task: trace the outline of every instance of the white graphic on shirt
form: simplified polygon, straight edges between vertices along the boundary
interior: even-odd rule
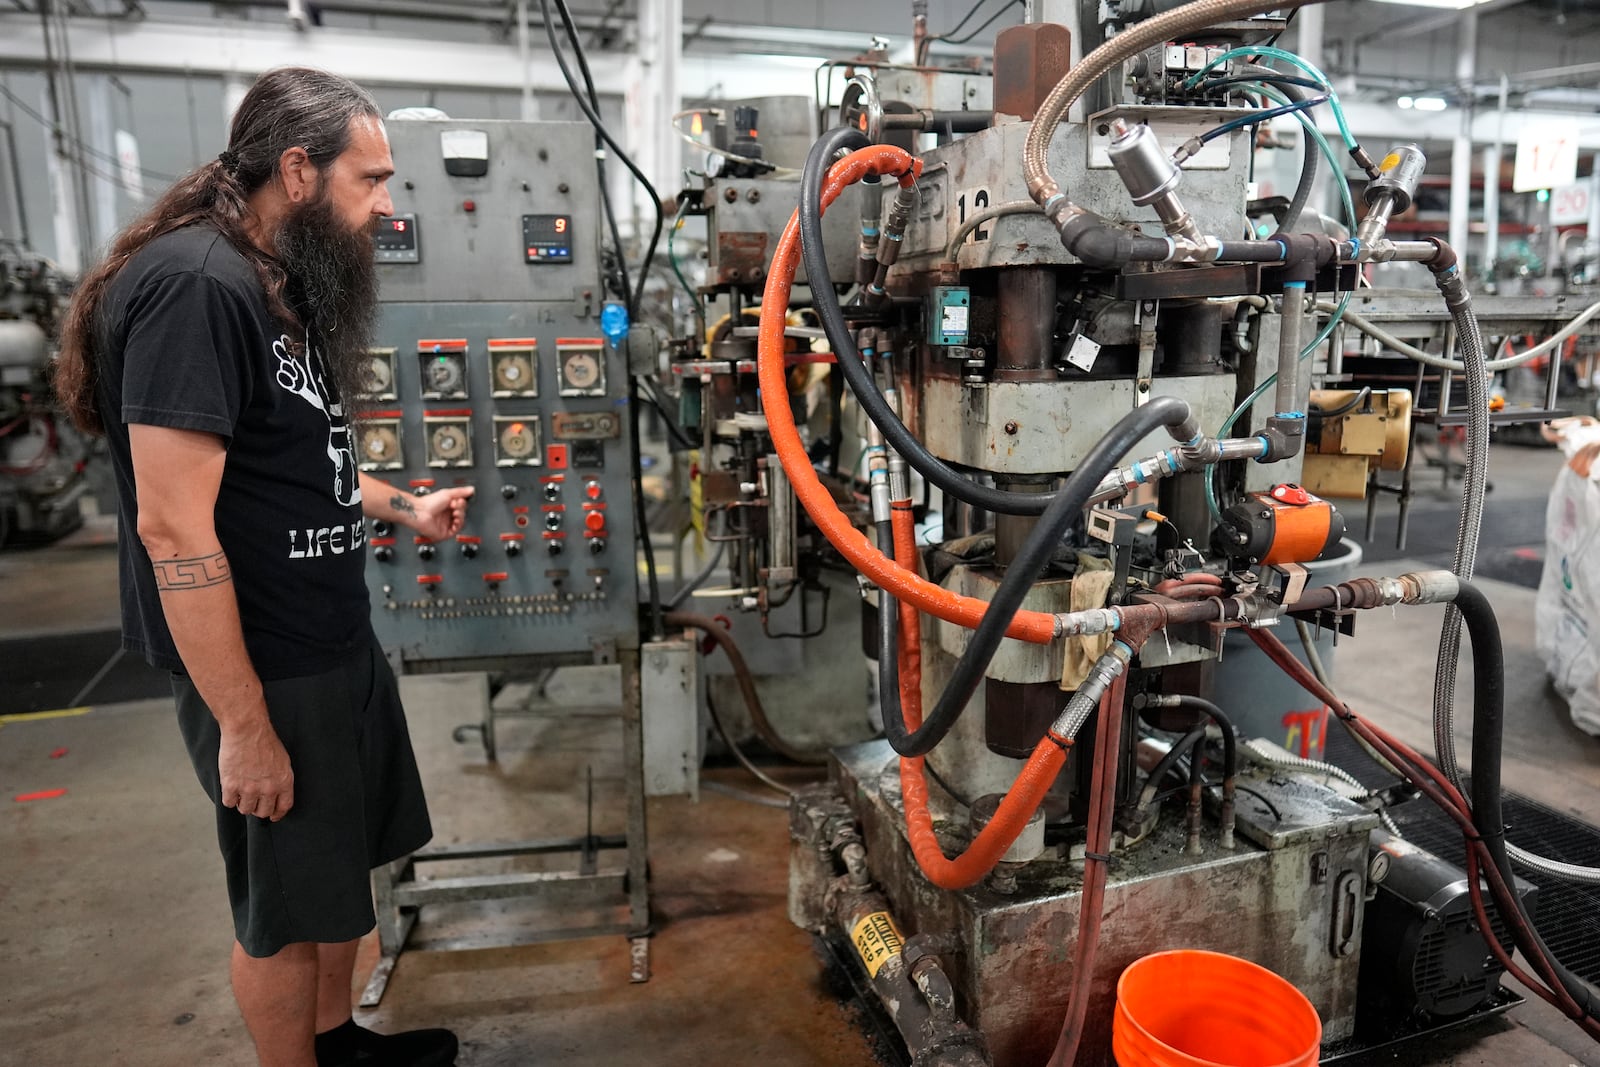
[[[280,386],[321,412],[328,421],[328,440],[326,452],[333,469],[333,497],[342,506],[359,504],[362,498],[352,437],[341,403],[330,386],[322,356],[309,342],[298,350],[286,334],[273,344],[273,351],[278,360],[276,379]]]

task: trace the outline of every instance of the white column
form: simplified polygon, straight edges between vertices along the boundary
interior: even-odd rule
[[[1596,153],[1592,158],[1591,165],[1592,170],[1585,247],[1585,258],[1589,262],[1588,278],[1592,280],[1600,270],[1600,153]]]
[[[116,153],[112,119],[109,80],[104,74],[84,77],[88,84],[89,123],[86,135],[95,173],[89,176],[94,205],[91,239],[96,249],[106,249],[118,228],[116,182],[117,164],[110,161]]]
[[[71,171],[71,162],[63,153],[56,138],[52,138],[51,148],[46,157],[46,165],[51,201],[53,235],[55,239],[55,262],[66,271],[74,274],[83,267],[83,253],[80,237],[76,190]],[[61,124],[54,114],[51,95],[47,87],[40,92],[40,110],[55,128]]]
[[[1458,131],[1453,143],[1448,238],[1463,263],[1467,262],[1471,191],[1472,159],[1473,85],[1476,73],[1477,15],[1469,10],[1461,12],[1457,24],[1457,44],[1458,52],[1456,72],[1457,95],[1460,111]]]
[[[222,103],[224,127],[224,137],[228,137],[234,115],[254,80],[237,74],[224,76]],[[219,145],[217,149],[220,153],[227,145]],[[204,152],[207,146],[202,145],[200,150]]]
[[[682,183],[680,143],[671,129],[671,118],[681,107],[680,78],[682,63],[683,15],[682,0],[653,0],[640,4],[636,48],[637,77],[633,78],[625,99],[629,135],[627,143],[635,161],[665,199],[670,197]],[[654,208],[641,199],[642,193],[635,184],[636,204],[641,206],[641,217],[652,219]]]

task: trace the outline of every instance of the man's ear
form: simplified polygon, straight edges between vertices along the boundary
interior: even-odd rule
[[[297,146],[285,150],[280,157],[278,169],[279,177],[287,197],[291,203],[299,203],[310,199],[314,194],[318,177],[318,168],[313,164],[304,148]]]

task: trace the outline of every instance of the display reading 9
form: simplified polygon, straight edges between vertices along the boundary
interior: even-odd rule
[[[407,214],[380,218],[374,237],[375,259],[381,263],[419,263],[419,252],[416,216]]]
[[[523,241],[526,263],[570,263],[572,259],[571,218],[566,215],[523,215],[522,220]]]

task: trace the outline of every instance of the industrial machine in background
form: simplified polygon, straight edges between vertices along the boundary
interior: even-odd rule
[[[90,464],[100,452],[94,441],[78,432],[57,410],[50,381],[50,365],[57,333],[74,281],[47,260],[6,239],[0,237],[0,546],[52,541],[78,528],[82,522],[81,500],[91,491]]]
[[[627,826],[624,834],[595,835],[592,825],[571,839],[435,847],[373,872],[384,958],[364,1001],[375,1003],[422,904],[525,897],[593,908],[626,904],[629,918],[617,930],[635,936],[635,973],[647,974],[648,898],[640,710],[639,596],[635,565],[635,459],[625,309],[606,300],[601,263],[602,220],[591,133],[583,123],[408,120],[390,122],[395,215],[383,221],[376,238],[382,301],[354,442],[333,442],[365,472],[419,494],[450,486],[472,486],[476,493],[463,530],[449,543],[435,542],[369,519],[365,548],[376,635],[400,672],[480,671],[483,720],[475,725],[490,760],[496,759],[496,714],[490,686],[571,664],[620,664]],[[417,865],[561,853],[574,856],[574,869],[422,879]],[[600,865],[599,850],[624,850],[625,867]]]
[[[863,658],[876,665],[885,739],[834,750],[829,782],[792,800],[791,918],[834,944],[900,1031],[916,1064],[1109,1063],[1116,978],[1136,957],[1170,948],[1215,949],[1259,962],[1294,982],[1321,1016],[1324,1060],[1497,1012],[1516,999],[1499,985],[1512,945],[1530,952],[1532,895],[1492,851],[1499,790],[1474,778],[1471,811],[1447,741],[1435,773],[1412,751],[1359,719],[1349,729],[1413,786],[1371,787],[1311,760],[1342,703],[1275,635],[1293,628],[1320,672],[1318,632],[1351,633],[1363,608],[1451,601],[1469,614],[1475,657],[1493,665],[1479,597],[1470,586],[1489,426],[1487,346],[1527,332],[1554,332],[1551,381],[1579,318],[1470,298],[1448,245],[1390,240],[1385,224],[1408,205],[1426,161],[1415,145],[1367,151],[1348,129],[1331,146],[1304,114],[1338,100],[1322,73],[1274,46],[1295,4],[1210,3],[1189,5],[1037,4],[1031,21],[1000,33],[990,73],[929,63],[925,5],[914,5],[913,65],[875,49],[819,70],[821,134],[804,161],[766,159],[752,100],[694,112],[713,161],[679,195],[679,219],[705,217],[705,279],[694,286],[672,260],[688,298],[660,385],[700,447],[692,498],[700,530],[726,542],[727,610],[765,616],[801,576],[846,564],[861,574]],[[1417,425],[1467,427],[1463,537],[1455,571],[1359,579],[1336,499],[1409,496]],[[1460,865],[1387,838],[1388,811],[1424,791],[1475,840],[1465,862],[1489,879],[1472,889]],[[1290,198],[1250,200],[1255,132],[1272,119],[1303,120],[1301,180]],[[1307,694],[1289,737],[1265,737],[1251,709],[1282,670]],[[1356,291],[1376,264],[1421,263],[1439,292]],[[1342,192],[1342,218],[1330,222],[1308,202],[1320,168]],[[1554,392],[1496,414],[1499,424],[1554,415]],[[1577,1016],[1583,981],[1563,974],[1547,992]],[[1493,686],[1480,676],[1477,731],[1494,735]],[[1448,740],[1454,669],[1441,671],[1439,719]],[[1425,917],[1440,896],[1448,930]],[[1440,656],[1457,662],[1453,624]],[[1400,355],[1437,365],[1416,374]],[[1489,741],[1473,765],[1498,759]]]

